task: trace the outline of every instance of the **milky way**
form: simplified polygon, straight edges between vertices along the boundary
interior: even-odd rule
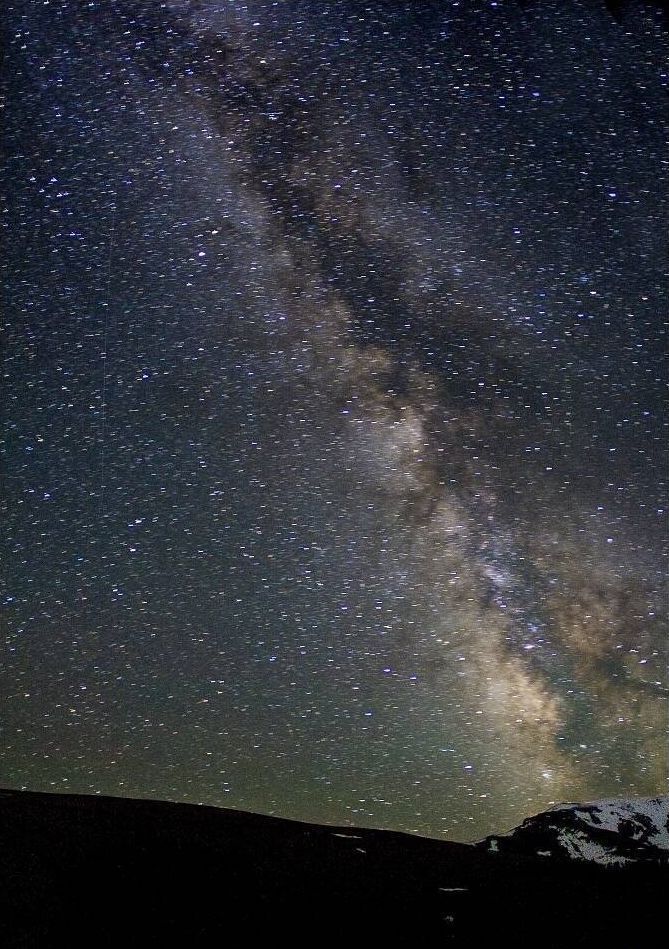
[[[667,215],[662,163],[667,132],[666,22],[656,6],[564,3],[255,2],[82,2],[10,3],[3,27],[9,54],[2,76],[7,106],[3,421],[4,589],[0,783],[14,787],[200,801],[305,819],[380,826],[466,840],[504,829],[552,802],[654,793],[667,787],[667,661],[665,336]]]

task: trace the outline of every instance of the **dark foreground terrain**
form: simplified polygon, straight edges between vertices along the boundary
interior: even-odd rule
[[[408,939],[427,939],[429,945],[494,945],[509,937],[513,946],[648,946],[665,914],[669,869],[650,864],[613,868],[503,852],[389,832],[313,825],[214,808],[136,800],[0,791],[0,947],[91,946],[96,947],[248,945],[251,939],[289,938],[292,944],[355,944],[362,938],[386,939],[391,944],[408,944]]]

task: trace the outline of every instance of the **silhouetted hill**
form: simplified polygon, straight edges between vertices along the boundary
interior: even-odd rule
[[[505,936],[516,946],[643,945],[659,922],[669,883],[668,868],[639,864],[613,868],[509,852],[491,852],[486,847],[444,842],[386,831],[320,826],[216,808],[140,800],[0,791],[1,947],[86,946],[90,947],[199,946],[250,945],[252,939],[290,938],[292,945],[358,944],[362,938],[386,939],[395,945],[418,939],[437,945],[494,945]]]

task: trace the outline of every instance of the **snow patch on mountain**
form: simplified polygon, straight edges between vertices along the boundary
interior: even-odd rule
[[[490,851],[526,853],[544,857],[560,857],[612,866],[643,862],[656,862],[669,865],[669,795],[660,797],[625,800],[604,800],[580,804],[564,804],[526,820],[507,835],[489,837],[480,843]]]
[[[630,800],[599,801],[582,807],[574,807],[574,816],[584,824],[617,833],[629,839],[669,851],[669,796],[664,797]]]

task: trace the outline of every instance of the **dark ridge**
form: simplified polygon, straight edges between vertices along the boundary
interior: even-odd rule
[[[659,921],[669,877],[667,870],[643,865],[618,868],[571,864],[519,853],[491,853],[482,847],[438,841],[389,831],[321,826],[236,811],[154,801],[8,791],[0,791],[0,909],[0,943],[3,947],[96,946],[216,946],[239,940],[289,938],[292,945],[343,944],[343,940],[389,939],[393,945],[424,938],[447,945],[495,945],[502,937],[517,937],[524,946],[646,945]]]

